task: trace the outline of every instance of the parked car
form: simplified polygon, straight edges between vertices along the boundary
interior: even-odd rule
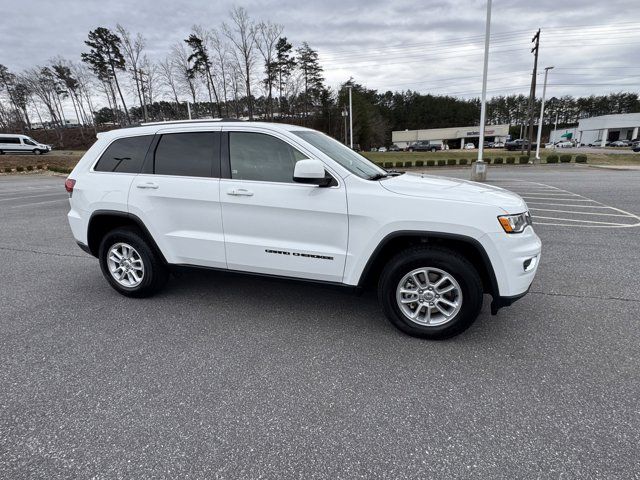
[[[632,147],[633,152],[640,152],[640,144],[637,144]]]
[[[386,171],[328,136],[302,126],[259,122],[200,122],[155,123],[101,133],[65,181],[70,207],[67,219],[79,247],[97,258],[106,281],[120,294],[130,297],[149,297],[165,286],[170,271],[179,267],[209,268],[327,283],[355,290],[371,288],[377,290],[384,313],[395,326],[409,335],[435,339],[453,337],[468,328],[480,313],[485,292],[493,296],[492,313],[526,295],[539,265],[541,243],[534,231],[526,203],[520,196],[498,187],[451,178]],[[291,298],[291,308],[298,308],[300,299]],[[244,292],[245,301],[252,302],[252,291]]]
[[[429,151],[433,152],[437,151],[442,150],[442,144],[438,142],[422,141],[418,141],[409,146],[408,149],[409,152],[418,151]]]
[[[378,152],[387,152],[387,148],[383,146],[378,148]]]
[[[619,140],[611,142],[609,146],[614,147],[626,147],[630,146],[630,142],[629,142],[625,140]]]
[[[493,148],[504,148],[505,145],[504,142],[498,141],[493,143]]]
[[[396,152],[401,151],[401,148],[395,144],[392,144],[388,149],[389,152]]]
[[[475,149],[475,144],[471,143],[467,143],[464,145],[464,149],[466,150]]]
[[[28,136],[19,134],[0,134],[0,155],[6,152],[25,153],[32,153],[36,155],[45,154],[51,151],[52,147],[49,145],[40,143]]]
[[[554,144],[555,147],[558,148],[570,148],[574,147],[574,143],[572,141],[564,140],[563,141],[559,141]]]
[[[521,150],[524,146],[524,149],[527,149],[528,145],[528,140],[526,139],[517,139],[515,140],[506,142],[505,145],[505,149],[510,151]],[[531,146],[532,149],[535,149],[537,145],[536,143],[532,143]]]
[[[588,144],[589,147],[601,147],[602,145],[602,140],[595,140],[597,141]],[[611,145],[611,142],[607,140],[604,145],[605,147]]]

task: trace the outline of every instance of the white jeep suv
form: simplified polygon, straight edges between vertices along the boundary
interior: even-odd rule
[[[396,327],[411,335],[435,339],[451,337],[468,328],[480,313],[484,292],[492,295],[492,313],[526,294],[539,264],[541,244],[532,227],[526,204],[519,196],[500,188],[471,182],[411,173],[387,172],[328,136],[308,128],[279,124],[244,122],[189,121],[145,125],[102,133],[71,173],[65,185],[70,197],[69,223],[80,248],[97,257],[106,280],[121,294],[132,297],[151,296],[163,287],[173,266],[195,266],[329,283],[350,287],[357,291],[376,287],[384,313]]]

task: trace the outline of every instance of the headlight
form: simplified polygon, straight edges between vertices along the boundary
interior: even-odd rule
[[[527,226],[532,224],[531,218],[528,211],[520,214],[499,216],[498,217],[499,221],[506,233],[522,233]]]

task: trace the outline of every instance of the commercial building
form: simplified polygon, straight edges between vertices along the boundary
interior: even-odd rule
[[[605,146],[605,141],[628,140],[634,140],[638,138],[640,123],[640,113],[630,113],[628,114],[616,114],[593,117],[579,120],[578,126],[565,129],[559,129],[551,131],[550,142],[556,142],[567,138],[568,134],[580,144],[589,145],[598,145]]]
[[[446,144],[451,148],[463,148],[466,143],[473,143],[478,146],[480,126],[472,126],[470,127],[458,127],[431,129],[395,131],[392,132],[392,142],[401,148],[405,148],[418,141],[423,141],[427,140],[433,143],[439,143]],[[509,134],[509,124],[505,125],[487,125],[485,128],[485,141],[506,141]]]

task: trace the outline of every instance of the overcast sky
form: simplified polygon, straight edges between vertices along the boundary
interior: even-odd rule
[[[13,71],[45,63],[56,54],[75,61],[86,48],[84,44],[88,31],[98,26],[114,27],[119,22],[132,32],[141,32],[146,38],[150,57],[157,60],[166,56],[172,44],[185,38],[194,23],[213,29],[227,19],[232,5],[243,5],[254,20],[270,20],[284,25],[284,34],[297,46],[304,40],[319,51],[328,84],[334,87],[351,77],[371,88],[382,90],[411,90],[468,97],[480,95],[486,6],[486,1],[438,0],[372,0],[353,2],[338,0],[307,2],[297,0],[227,1],[166,0],[110,1],[74,0],[10,0],[2,10],[0,26],[0,62]],[[637,18],[637,0],[615,1],[572,0],[502,1],[493,2],[492,29],[488,94],[528,93],[532,59],[530,39],[538,28],[542,28],[539,69],[549,65],[557,67],[550,73],[548,96],[568,94],[581,95],[640,90],[640,22]]]

